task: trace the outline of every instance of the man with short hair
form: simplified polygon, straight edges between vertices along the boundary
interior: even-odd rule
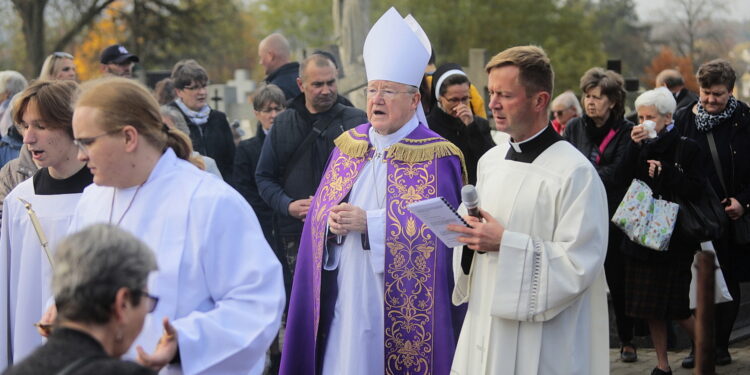
[[[346,132],[336,139],[336,147],[313,200],[304,229],[284,340],[281,374],[347,374],[370,375],[395,374],[448,374],[455,346],[454,323],[463,317],[449,302],[452,285],[451,252],[426,225],[407,209],[408,204],[424,199],[442,197],[454,207],[465,175],[460,149],[426,127],[419,118],[420,96],[418,89],[429,56],[430,46],[425,34],[412,16],[403,19],[393,7],[373,26],[366,39],[363,52],[368,82],[366,90],[368,122]]]
[[[467,245],[462,252],[454,252],[454,271],[457,277],[452,299],[455,304],[469,303],[450,374],[609,374],[609,337],[606,289],[603,267],[607,247],[608,221],[606,193],[597,172],[588,160],[549,126],[548,108],[553,86],[554,74],[548,58],[541,48],[532,45],[509,48],[495,56],[487,65],[490,106],[497,128],[511,135],[511,141],[490,150],[479,161],[477,187],[483,220],[470,216],[464,217],[471,227],[452,225],[447,229],[460,233],[459,240]]]
[[[273,84],[281,88],[284,93],[287,100],[291,100],[298,96],[301,92],[296,82],[298,77],[299,67],[299,63],[290,61],[291,51],[290,44],[284,36],[278,33],[273,33],[262,40],[259,44],[258,51],[260,64],[264,67],[266,76],[265,81],[268,84]]]
[[[108,47],[103,50],[100,56],[100,69],[102,73],[109,75],[132,78],[132,71],[135,63],[139,62],[139,57],[131,53],[123,46],[119,44],[115,44]]]
[[[572,91],[566,91],[555,98],[552,102],[551,107],[554,118],[551,124],[558,134],[562,134],[569,120],[582,115],[582,109],[579,103],[578,99]]]
[[[304,219],[310,205],[310,199],[319,183],[328,157],[334,146],[333,141],[343,132],[368,121],[365,113],[360,110],[337,103],[337,71],[333,63],[325,56],[314,54],[303,61],[297,83],[302,93],[289,103],[289,107],[274,119],[274,125],[266,136],[256,170],[256,182],[260,195],[274,211],[274,228],[277,250],[286,255],[287,267],[287,294],[291,291],[291,276],[295,268],[295,261]]]
[[[677,103],[676,111],[682,108],[690,105],[696,102],[698,98],[696,94],[692,92],[685,87],[685,83],[683,77],[680,72],[674,69],[666,69],[657,74],[655,86],[660,87],[662,86],[667,87],[674,96]]]

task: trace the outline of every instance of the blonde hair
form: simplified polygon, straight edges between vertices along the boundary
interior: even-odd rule
[[[75,103],[75,107],[89,107],[97,109],[101,112],[101,124],[106,131],[113,131],[128,125],[133,126],[147,142],[160,150],[164,150],[168,147],[172,148],[178,157],[199,166],[192,154],[192,144],[188,136],[177,130],[167,127],[162,121],[158,103],[146,87],[130,79],[119,77],[106,77],[85,83],[81,87],[80,93]]]
[[[66,53],[57,52],[49,55],[45,60],[41,69],[40,74],[38,78],[40,80],[51,80],[56,79],[57,70],[56,72],[57,61],[64,59],[68,59],[73,60],[73,56]]]
[[[40,116],[47,127],[55,129],[62,129],[73,139],[72,124],[72,118],[73,114],[72,103],[78,84],[73,81],[47,80],[48,81],[38,80],[34,82],[15,97],[12,103],[11,113],[13,124],[23,124],[23,117],[31,100],[35,100]]]
[[[547,92],[551,95],[553,91],[554,73],[549,59],[543,49],[539,47],[530,45],[528,46],[520,46],[508,48],[494,56],[488,63],[485,68],[488,74],[494,69],[506,66],[515,66],[519,68],[519,82],[525,88],[527,96],[540,92]]]

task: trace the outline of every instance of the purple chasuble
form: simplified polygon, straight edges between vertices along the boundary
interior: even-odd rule
[[[421,124],[403,139],[386,149],[387,170],[384,285],[384,366],[386,374],[449,374],[458,334],[465,309],[452,306],[451,297],[453,286],[452,263],[452,249],[447,247],[415,216],[405,207],[410,203],[434,197],[442,196],[456,208],[460,202],[460,191],[466,175],[461,150]],[[350,130],[339,137],[323,177],[314,197],[304,225],[298,256],[282,354],[281,374],[315,374],[322,369],[322,360],[336,296],[336,276],[326,277],[322,267],[324,247],[327,240],[326,225],[330,209],[347,197],[363,166],[372,158],[374,150],[369,141],[368,132],[371,125],[367,123]]]

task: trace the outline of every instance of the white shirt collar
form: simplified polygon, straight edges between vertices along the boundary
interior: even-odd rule
[[[390,146],[398,142],[412,132],[419,124],[416,114],[398,130],[393,133],[385,135],[380,134],[375,131],[374,127],[370,127],[369,132],[370,140],[377,152],[381,152]]]

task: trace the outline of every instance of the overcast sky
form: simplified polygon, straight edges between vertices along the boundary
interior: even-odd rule
[[[662,17],[667,6],[671,5],[671,0],[634,0],[639,18],[643,21],[652,21]],[[746,20],[750,19],[750,0],[718,0],[730,4],[731,11],[728,17],[737,20]],[[725,12],[721,17],[727,17]]]

